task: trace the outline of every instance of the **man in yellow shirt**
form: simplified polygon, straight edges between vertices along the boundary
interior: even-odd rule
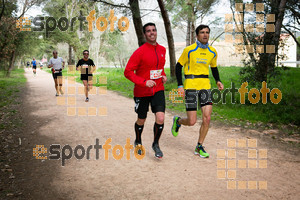
[[[185,102],[187,114],[187,118],[181,118],[175,115],[173,119],[172,132],[173,136],[177,137],[180,125],[193,126],[197,120],[197,110],[200,106],[202,114],[202,123],[199,132],[199,136],[198,143],[195,149],[195,154],[205,158],[209,157],[209,155],[204,149],[202,145],[207,134],[209,127],[212,110],[211,85],[208,77],[209,73],[209,66],[211,67],[212,73],[219,90],[223,90],[224,86],[220,80],[217,65],[217,53],[215,49],[208,44],[210,29],[207,25],[201,25],[196,28],[197,42],[185,48],[176,65],[176,74],[178,85],[178,92],[185,95]],[[185,80],[183,85],[182,81],[182,68],[184,68],[184,72]]]

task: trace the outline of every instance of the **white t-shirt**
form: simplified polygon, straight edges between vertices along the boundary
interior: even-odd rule
[[[54,58],[54,57],[50,59],[49,64],[49,65],[53,64],[53,69],[61,69],[62,67],[63,59],[60,57]]]

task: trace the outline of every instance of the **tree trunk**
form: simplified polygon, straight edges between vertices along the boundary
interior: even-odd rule
[[[72,63],[72,48],[70,44],[68,44],[68,54],[69,56],[68,65],[71,65]]]
[[[129,0],[130,8],[131,11],[136,34],[137,36],[139,46],[143,45],[146,42],[144,37],[143,30],[143,26],[140,13],[139,4],[138,0]]]
[[[9,67],[6,74],[6,77],[9,77],[12,70],[14,66],[15,58],[15,49],[12,53],[9,64]]]
[[[196,39],[195,34],[196,36],[195,29],[195,20],[192,20],[191,25],[191,43],[190,41],[191,44],[195,43],[196,40],[194,39]]]
[[[76,65],[74,64],[76,64],[76,60],[79,60],[81,58],[76,56],[78,55],[77,51],[78,52],[76,47],[77,46],[73,45],[71,47],[74,53],[73,52],[74,56],[74,59],[72,59],[72,64]]]
[[[1,5],[2,9],[0,15],[0,21],[4,13],[5,7],[5,1],[4,0],[0,1],[2,2]]]
[[[120,56],[118,56],[118,60],[120,64],[120,67],[123,68],[122,61]]]
[[[191,28],[190,32],[191,32],[190,44],[196,43],[195,42],[196,35],[195,32],[195,23],[196,21],[195,10],[194,6],[190,5],[191,7],[191,25],[190,30]]]
[[[9,63],[9,67],[6,73],[6,76],[9,77],[11,73],[12,69],[13,71],[15,61],[16,47],[14,47],[14,51],[13,49]],[[28,0],[25,0],[23,8],[23,11],[20,17],[20,18],[23,17],[25,12]],[[15,39],[14,44],[16,41]]]
[[[176,63],[175,50],[174,41],[172,32],[171,25],[168,14],[167,10],[165,8],[165,4],[164,6],[163,0],[157,0],[161,11],[162,17],[164,21],[165,29],[167,37],[169,50],[170,68],[171,73],[171,77],[175,77],[175,67]]]
[[[187,26],[186,41],[186,46],[192,45],[191,44],[190,42],[191,40],[190,36],[191,34],[190,30],[191,26],[191,22],[189,18],[187,22]]]
[[[272,75],[273,71],[274,73],[276,57],[278,53],[278,49],[280,36],[285,9],[286,4],[288,0],[281,0],[279,1],[274,1],[271,5],[271,13],[275,14],[275,20],[276,18],[275,25],[275,32],[266,32],[263,39],[264,41],[264,45],[274,45],[275,47],[275,52],[273,53],[267,53],[261,54],[260,59],[258,64],[258,68],[256,72],[256,76],[258,81],[267,81],[267,76],[268,74]]]
[[[242,32],[244,44],[247,45],[251,45],[251,44],[247,38],[245,27],[244,25],[242,31]],[[256,66],[257,65],[256,58],[255,58],[253,53],[248,53],[249,56],[253,66]],[[244,9],[242,13],[241,12],[242,16],[242,24],[245,24],[245,12]]]
[[[280,36],[281,32],[282,24],[282,22],[284,18],[285,9],[287,1],[288,0],[281,0],[279,4],[279,9],[277,4],[275,9],[274,7],[274,10],[277,9],[279,10],[278,16],[276,21],[275,22],[275,47],[274,64],[275,62],[275,57],[278,53],[278,49]]]

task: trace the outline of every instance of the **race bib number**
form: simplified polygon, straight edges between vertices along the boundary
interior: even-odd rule
[[[162,77],[161,72],[162,74],[162,69],[158,70],[150,70],[150,79],[158,79]]]
[[[59,73],[60,71],[60,69],[53,69],[52,67],[52,72],[55,73]]]
[[[88,65],[84,64],[83,63],[82,68],[88,68]]]

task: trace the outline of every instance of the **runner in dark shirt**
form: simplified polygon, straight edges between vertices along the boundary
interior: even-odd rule
[[[92,74],[96,68],[94,63],[93,60],[89,59],[89,52],[88,50],[84,50],[83,53],[84,58],[79,60],[76,66],[76,70],[80,70],[81,72],[81,79],[83,82],[84,86],[84,90],[86,98],[85,102],[87,102],[89,101],[88,92],[92,89],[93,81],[92,83],[93,74]]]

